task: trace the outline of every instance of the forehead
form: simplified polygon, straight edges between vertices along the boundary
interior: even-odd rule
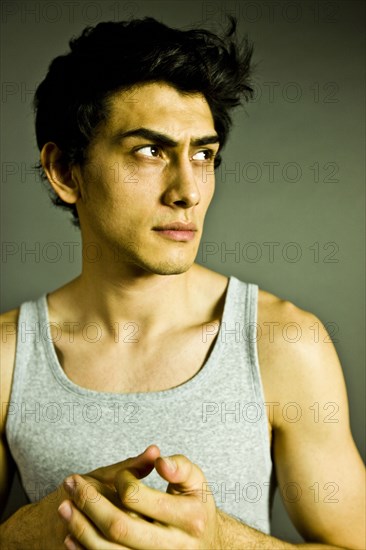
[[[198,93],[183,94],[167,83],[160,82],[158,83],[148,83],[135,86],[127,90],[117,92],[110,97],[109,104],[109,112],[107,124],[107,129],[112,132],[122,128],[126,129],[143,126],[161,130],[178,139],[185,134],[194,135],[199,135],[212,133],[214,129],[214,123],[210,107],[202,94]]]

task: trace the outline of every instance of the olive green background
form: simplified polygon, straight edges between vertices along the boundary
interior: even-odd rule
[[[225,12],[238,16],[240,33],[247,32],[255,44],[255,100],[235,112],[233,130],[223,156],[224,162],[217,175],[217,192],[208,215],[198,261],[209,268],[250,281],[316,314],[332,333],[343,366],[349,397],[352,430],[360,452],[364,457],[364,369],[365,347],[364,304],[364,220],[365,144],[364,3],[355,1],[187,1],[75,2],[73,7],[61,0],[50,2],[2,2],[2,151],[1,216],[2,247],[1,309],[5,311],[55,288],[77,275],[81,266],[79,232],[71,226],[68,214],[54,208],[31,165],[38,159],[34,136],[31,100],[35,87],[44,76],[50,60],[67,50],[67,41],[88,25],[103,20],[115,20],[149,15],[175,27],[202,26],[216,32],[226,23]],[[274,508],[273,535],[295,542],[301,540],[290,523],[277,494]],[[21,503],[21,490],[16,482],[8,512]]]

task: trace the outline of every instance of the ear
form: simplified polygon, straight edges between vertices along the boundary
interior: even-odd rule
[[[80,187],[79,180],[76,173],[77,171],[65,164],[62,158],[62,152],[56,144],[52,142],[48,142],[43,147],[40,155],[41,163],[51,185],[58,196],[65,202],[71,204],[76,203],[76,202],[80,195]]]

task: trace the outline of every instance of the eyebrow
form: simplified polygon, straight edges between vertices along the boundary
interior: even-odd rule
[[[114,142],[117,143],[126,138],[131,137],[141,137],[169,147],[176,147],[179,143],[171,137],[167,135],[145,127],[141,127],[139,128],[133,129],[126,131],[118,131],[114,134],[113,139]],[[205,145],[219,143],[219,137],[216,133],[212,135],[209,135],[191,139],[190,144],[194,146],[203,146]]]

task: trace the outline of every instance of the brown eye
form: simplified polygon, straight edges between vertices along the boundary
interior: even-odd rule
[[[147,145],[149,146],[145,146],[138,149],[136,150],[146,156],[151,157],[155,157],[159,156],[160,150],[158,146],[154,145]]]

